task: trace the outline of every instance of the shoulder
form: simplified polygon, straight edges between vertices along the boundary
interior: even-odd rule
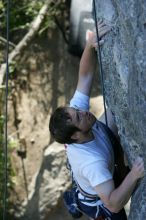
[[[89,96],[87,96],[87,95],[83,93],[78,90],[76,90],[71,100],[70,101],[70,107],[79,108],[83,110],[89,110]]]

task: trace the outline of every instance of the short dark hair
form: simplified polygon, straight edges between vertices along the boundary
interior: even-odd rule
[[[76,131],[80,131],[81,130],[72,124],[68,122],[68,119],[70,119],[70,116],[67,111],[66,112],[67,107],[60,107],[55,110],[55,111],[51,116],[49,124],[49,129],[51,134],[56,141],[63,144],[68,143],[66,144],[76,143],[77,141],[76,139],[72,139],[71,137]]]

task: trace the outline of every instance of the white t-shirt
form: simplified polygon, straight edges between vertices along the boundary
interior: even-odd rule
[[[105,133],[101,130],[101,128],[97,126],[97,122],[95,122],[92,128],[93,133],[95,138],[91,141],[80,144],[75,143],[73,144],[66,144],[67,146],[67,156],[72,169],[73,173],[75,179],[83,190],[88,193],[91,194],[96,194],[94,187],[97,185],[109,180],[113,178],[114,162],[114,156],[112,147],[108,138]],[[89,111],[89,97],[78,91],[76,91],[73,97],[70,102],[70,107],[79,108],[77,109]]]

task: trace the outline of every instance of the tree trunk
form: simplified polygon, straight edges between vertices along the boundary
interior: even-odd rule
[[[145,41],[146,33],[146,1],[142,0],[138,1],[134,0],[128,0],[122,1],[116,0],[96,0],[96,7],[98,18],[103,18],[112,26],[112,30],[106,37],[104,46],[102,48],[102,59],[105,82],[105,86],[106,98],[108,105],[112,110],[114,112],[120,135],[123,148],[128,157],[128,161],[130,166],[138,155],[142,155],[145,161],[146,149],[146,91],[146,76],[145,72],[146,68],[146,39]],[[146,205],[145,201],[146,187],[146,176],[139,183],[137,188],[133,194],[130,211],[129,220],[139,220],[146,219]]]

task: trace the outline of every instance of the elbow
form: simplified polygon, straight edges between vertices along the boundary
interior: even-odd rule
[[[115,213],[119,213],[122,208],[121,207],[114,205],[116,206],[112,206],[108,205],[110,206],[107,205],[106,207],[110,212]]]
[[[109,209],[112,213],[119,213],[121,209],[114,207],[113,207]]]
[[[119,213],[124,206],[122,201],[120,200],[115,199],[115,196],[113,200],[113,196],[111,199],[111,195],[106,202],[106,204],[105,204],[107,208],[107,210],[108,208],[110,212],[111,211],[113,213]]]
[[[118,213],[123,207],[121,206],[123,205],[118,202],[111,202],[109,199],[107,202],[106,200],[104,204],[105,206],[109,211],[113,213]]]

